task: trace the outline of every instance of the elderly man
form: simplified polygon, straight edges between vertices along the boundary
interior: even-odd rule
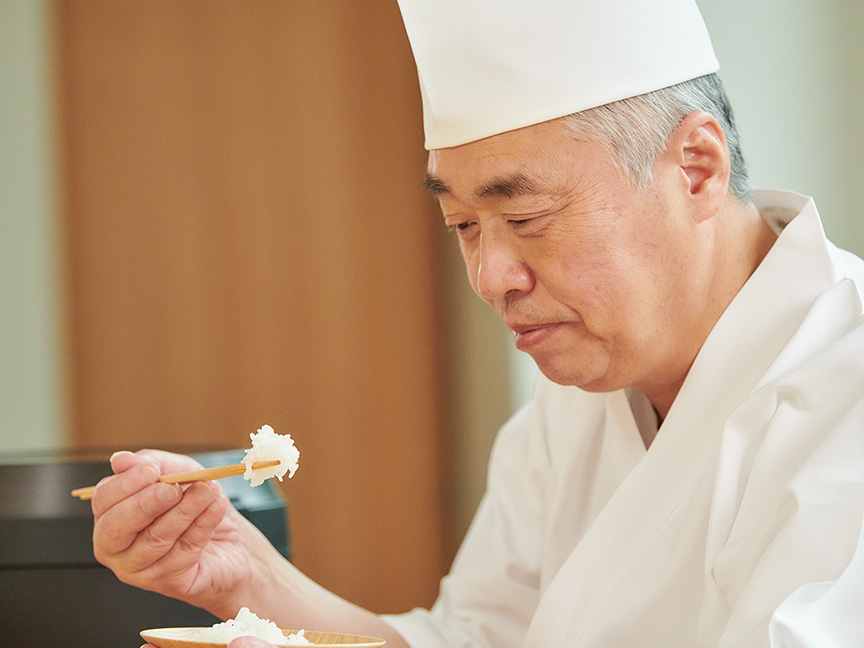
[[[531,355],[542,372],[533,400],[502,429],[493,451],[487,494],[433,609],[380,617],[347,603],[305,578],[230,506],[215,483],[182,488],[156,482],[160,472],[190,469],[189,459],[162,453],[119,453],[111,459],[116,476],[100,484],[93,497],[96,557],[127,582],[183,599],[228,619],[243,605],[288,627],[334,627],[386,638],[389,646],[440,647],[831,647],[864,645],[864,539],[864,332],[861,301],[864,262],[826,242],[813,201],[791,193],[751,192],[710,42],[692,0],[586,2],[542,0],[530,3],[402,0],[402,9],[420,74],[429,157],[427,183],[458,239],[472,287],[510,327],[517,347]],[[231,647],[266,645],[255,639],[240,639]]]

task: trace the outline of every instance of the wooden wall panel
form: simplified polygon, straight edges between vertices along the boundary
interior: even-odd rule
[[[420,186],[424,164],[416,73],[394,0],[257,0],[62,0],[56,4],[69,314],[73,432],[76,445],[121,448],[209,444],[245,447],[250,433],[265,422],[293,435],[301,451],[301,468],[284,489],[290,501],[297,564],[308,574],[348,598],[379,611],[394,611],[433,600],[445,555],[441,489],[441,358],[439,353],[438,218]]]

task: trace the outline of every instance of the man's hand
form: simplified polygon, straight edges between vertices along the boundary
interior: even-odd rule
[[[198,482],[184,487],[157,482],[161,474],[199,469],[199,465],[190,458],[169,453],[145,450],[137,453],[119,452],[110,459],[115,475],[102,480],[95,490],[92,500],[94,519],[94,555],[98,561],[109,568],[125,583],[183,600],[193,605],[210,609],[219,602],[220,606],[250,576],[249,550],[243,545],[245,522],[230,504],[219,484]]]
[[[357,633],[386,638],[388,646],[407,648],[407,644],[392,627],[374,614],[344,600],[314,583],[280,555],[263,534],[234,509],[217,483],[196,483],[184,487],[158,482],[159,475],[201,468],[189,457],[147,449],[137,453],[119,452],[110,459],[114,475],[99,482],[93,494],[94,532],[94,553],[98,561],[112,570],[125,583],[179,599],[205,609],[222,619],[233,618],[243,605],[283,627],[307,628],[350,627]],[[230,648],[267,648],[271,644],[247,637],[234,640]]]

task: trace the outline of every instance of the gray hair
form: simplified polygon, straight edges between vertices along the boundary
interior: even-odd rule
[[[707,112],[717,120],[724,132],[729,150],[731,168],[728,192],[744,203],[750,199],[751,187],[732,110],[721,81],[716,74],[710,74],[666,88],[582,111],[562,118],[576,137],[584,138],[606,147],[620,169],[628,175],[636,187],[645,187],[651,180],[654,164],[673,133],[686,115],[699,110]]]

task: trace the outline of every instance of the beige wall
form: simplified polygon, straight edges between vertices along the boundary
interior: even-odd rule
[[[864,32],[864,10],[861,3],[840,0],[697,0],[709,27],[721,66],[720,75],[725,83],[735,109],[754,186],[794,190],[814,197],[827,231],[836,243],[864,255],[864,220],[860,212],[864,197],[864,129],[860,117],[864,99],[864,48],[861,37]]]
[[[55,7],[62,191],[60,197],[67,271],[71,438],[77,446],[117,449],[203,445],[245,447],[250,432],[266,423],[293,436],[304,458],[300,472],[282,487],[290,499],[295,563],[316,581],[375,611],[395,611],[432,601],[446,563],[445,512],[442,502],[442,411],[438,268],[441,231],[421,182],[425,160],[415,71],[396,4],[388,0],[294,2],[215,0],[57,0]]]
[[[56,228],[53,194],[52,88],[50,83],[49,28],[44,3],[39,0],[0,0],[0,453],[56,447],[64,438],[58,275]]]

